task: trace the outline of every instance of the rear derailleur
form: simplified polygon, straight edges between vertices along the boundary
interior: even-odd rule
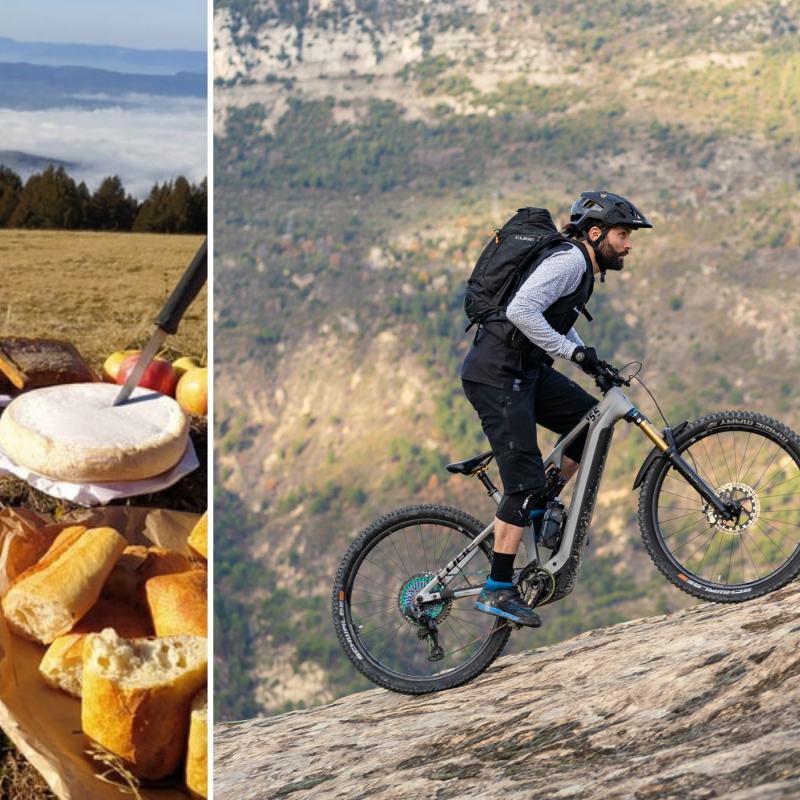
[[[433,662],[439,661],[443,659],[445,655],[445,651],[440,642],[439,637],[438,625],[432,617],[426,614],[419,606],[412,602],[406,605],[405,610],[405,616],[417,626],[416,634],[419,640],[428,639],[429,656],[427,660]]]

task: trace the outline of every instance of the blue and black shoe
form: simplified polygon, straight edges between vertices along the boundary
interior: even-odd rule
[[[516,585],[509,588],[501,588],[494,591],[488,591],[485,587],[475,604],[475,608],[483,612],[504,618],[523,626],[532,627],[540,627],[542,623],[541,617],[532,610],[523,600]]]

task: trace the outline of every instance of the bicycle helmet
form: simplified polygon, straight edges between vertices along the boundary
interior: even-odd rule
[[[619,226],[625,226],[633,229],[652,228],[652,225],[631,202],[619,195],[606,191],[585,191],[572,205],[569,225],[566,230],[570,235],[582,235],[585,243],[593,249],[600,265],[601,282],[605,282],[606,269],[618,270],[622,269],[621,262],[616,265],[602,261],[600,246],[612,228]],[[589,238],[589,231],[594,225],[602,229],[601,235],[594,241]]]
[[[571,227],[577,232],[583,232],[596,225],[608,228],[624,225],[633,229],[652,228],[652,225],[631,202],[619,195],[606,191],[586,191],[572,204],[570,219]]]

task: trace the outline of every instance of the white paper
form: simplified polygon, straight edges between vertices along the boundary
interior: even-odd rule
[[[56,498],[65,500],[84,506],[105,505],[113,500],[158,492],[173,485],[186,475],[199,467],[199,460],[190,438],[183,456],[179,463],[169,471],[148,479],[133,481],[90,483],[74,483],[56,480],[39,474],[17,464],[0,449],[0,471],[22,479],[34,488]]]

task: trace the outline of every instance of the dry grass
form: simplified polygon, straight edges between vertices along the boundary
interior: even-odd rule
[[[0,230],[0,336],[63,338],[73,343],[92,367],[99,371],[105,358],[116,350],[143,346],[153,330],[155,318],[202,241],[202,237],[129,234]],[[123,502],[137,505],[200,512],[207,508],[207,419],[194,416],[191,420],[191,436],[201,464],[200,468],[166,491]],[[42,778],[0,733],[0,799],[31,800],[53,797]],[[183,354],[204,358],[207,352],[207,289],[203,290],[185,315],[177,335],[168,339],[167,357]],[[36,491],[18,479],[0,477],[0,506],[25,507],[57,515],[75,507]]]
[[[94,368],[99,368],[107,355],[117,350],[138,347],[144,344],[152,332],[155,318],[202,241],[204,237],[117,233],[0,230],[0,261],[2,265],[0,301],[0,335],[30,337],[45,336],[70,340]],[[187,311],[177,335],[167,340],[172,352],[202,357],[207,353],[207,288]]]

